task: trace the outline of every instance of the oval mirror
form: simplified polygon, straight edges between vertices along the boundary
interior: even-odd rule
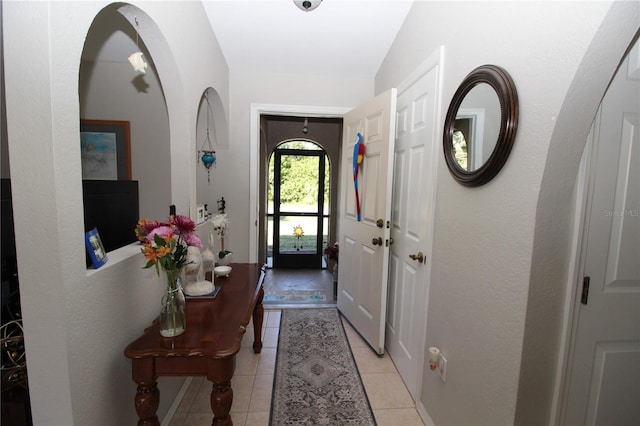
[[[507,72],[500,67],[493,65],[482,65],[468,74],[454,95],[446,116],[443,140],[443,151],[447,165],[453,177],[461,184],[472,187],[482,185],[494,178],[506,162],[514,142],[518,119],[518,99],[515,85]]]

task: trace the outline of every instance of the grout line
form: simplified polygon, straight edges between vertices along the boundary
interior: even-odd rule
[[[163,418],[160,426],[169,426],[169,425],[173,418],[191,384],[193,380],[193,376],[187,377],[173,401],[167,412]],[[193,400],[186,411],[188,413],[193,403]]]
[[[257,377],[258,375],[257,367],[256,365],[256,369],[250,380],[251,384],[251,387],[249,391],[249,400],[246,412],[240,412],[232,413],[238,416],[245,416],[245,420],[242,424],[246,423],[246,419],[249,415],[249,413],[260,413],[261,411],[250,411],[252,400],[254,396]],[[267,327],[270,312],[271,313],[277,314],[279,311],[281,315],[281,309],[275,309],[271,306],[265,306],[265,319],[263,323],[262,332],[262,337],[263,341],[267,329],[279,328],[279,323],[275,326]],[[362,373],[359,366],[357,361],[354,356],[354,361],[356,362],[356,366],[358,369],[362,380],[365,375],[390,374],[395,374],[401,379],[394,362],[395,372],[382,372]],[[418,411],[417,406],[408,406],[406,407],[382,408],[374,409],[372,408],[375,417],[375,411],[379,411],[392,410],[396,409],[398,410],[413,409]],[[347,340],[352,352],[354,348],[353,343],[349,338],[349,334],[347,332]],[[369,394],[363,380],[363,386],[368,399],[369,398]],[[166,417],[163,421],[162,426],[166,426],[170,423],[166,422],[165,424]],[[275,372],[268,374],[263,375],[272,375],[275,381]],[[350,324],[344,323],[345,331]],[[186,413],[189,414],[191,409],[191,405]],[[183,394],[178,402],[179,403],[184,395]],[[354,335],[362,339],[357,333],[356,335]],[[274,349],[273,347],[268,349]],[[385,356],[389,356],[386,353]],[[189,378],[190,380],[194,378]],[[188,389],[188,386],[185,388]],[[300,307],[299,305],[296,307]],[[317,305],[314,307],[318,307]],[[365,345],[365,347],[369,347]],[[355,346],[356,348],[359,346]],[[277,350],[277,346],[275,349]],[[406,390],[406,384],[405,387]]]

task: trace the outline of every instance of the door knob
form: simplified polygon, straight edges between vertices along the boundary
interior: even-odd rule
[[[413,254],[409,255],[410,258],[419,262],[419,263],[423,263],[425,255],[421,252],[416,253],[418,254]]]
[[[377,245],[382,246],[383,242],[381,237],[377,237],[372,239],[372,243],[373,245]]]
[[[382,219],[378,219],[376,222],[376,226],[380,228],[383,228],[384,226],[384,220]]]

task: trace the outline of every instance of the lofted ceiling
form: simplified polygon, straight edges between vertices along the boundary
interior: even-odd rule
[[[292,0],[202,0],[205,11],[220,45],[231,72],[246,70],[255,72],[373,78],[395,38],[414,0],[324,0],[315,10],[308,12],[300,10]],[[83,60],[125,62],[130,54],[139,49],[136,45],[136,32],[124,18],[114,10],[104,9],[102,19],[96,21],[87,40],[83,53]],[[144,39],[139,39],[139,45],[144,51]]]
[[[300,10],[292,0],[201,0],[231,71],[247,70],[274,73],[350,76],[368,78],[374,77],[406,16],[414,0],[324,0],[315,10],[308,12]]]

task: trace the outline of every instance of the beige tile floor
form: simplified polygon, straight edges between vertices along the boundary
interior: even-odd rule
[[[263,328],[263,348],[261,354],[254,354],[251,348],[252,343],[253,329],[248,329],[236,359],[236,370],[232,382],[234,398],[230,414],[235,426],[268,426],[281,310],[266,310]],[[379,426],[423,426],[413,401],[398,373],[394,364],[388,356],[378,357],[346,321],[345,329],[372,408]],[[209,400],[211,388],[209,383],[202,377],[194,377],[192,382],[171,421],[169,426],[207,426],[211,424],[212,416]]]

